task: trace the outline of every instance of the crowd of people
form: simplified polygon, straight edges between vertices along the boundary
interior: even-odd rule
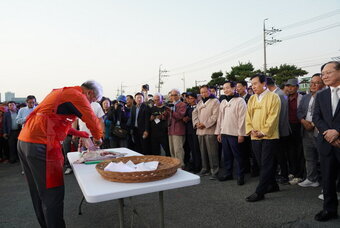
[[[223,86],[223,94],[219,94],[217,89],[206,85],[200,86],[200,93],[186,92],[182,93],[177,89],[173,89],[165,96],[159,93],[151,94],[147,85],[142,85],[142,90],[134,95],[119,95],[116,100],[104,97],[99,101],[89,99],[91,109],[95,115],[91,117],[103,130],[101,149],[109,148],[126,147],[145,155],[161,155],[174,157],[180,159],[182,168],[202,176],[209,176],[209,180],[228,181],[235,179],[240,186],[245,184],[245,174],[249,172],[251,177],[258,177],[259,183],[254,193],[245,198],[249,203],[263,200],[266,194],[280,191],[279,185],[291,184],[301,187],[318,187],[322,182],[322,191],[319,198],[324,200],[324,209],[314,217],[319,221],[325,221],[337,217],[338,198],[337,194],[340,190],[340,107],[338,103],[340,95],[340,62],[333,61],[323,65],[320,72],[311,76],[309,92],[300,93],[298,79],[289,79],[283,86],[276,86],[274,78],[257,73],[251,77],[249,83],[245,81],[226,81]],[[13,163],[18,161],[17,141],[21,128],[25,128],[26,119],[36,106],[35,96],[27,96],[26,105],[18,110],[15,102],[8,102],[6,107],[0,107],[0,161]],[[88,127],[93,130],[95,126],[89,126],[90,119],[85,119],[75,111],[78,118],[72,125],[73,129],[88,133],[84,137],[91,137],[98,142],[98,134],[94,137]],[[74,134],[70,130],[63,143],[64,154],[78,149],[79,134]],[[65,174],[69,174],[73,171],[65,158]],[[65,104],[65,109],[70,109],[69,104]]]

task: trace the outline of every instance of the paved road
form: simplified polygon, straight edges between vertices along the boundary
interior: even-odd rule
[[[315,222],[313,217],[322,207],[322,200],[316,199],[322,188],[304,188],[289,185],[281,186],[281,192],[267,194],[264,201],[253,203],[246,202],[244,198],[253,192],[257,184],[257,178],[247,177],[245,186],[238,186],[235,181],[220,182],[209,180],[208,177],[202,177],[200,185],[167,191],[164,193],[166,218],[165,223],[166,227],[184,227],[188,228],[211,227],[257,227],[261,228],[268,227],[304,227],[340,227],[340,219],[324,223]],[[35,216],[24,176],[20,174],[20,164],[0,164],[0,227],[39,227]],[[83,215],[78,215],[77,207],[82,197],[81,191],[73,174],[65,177],[66,192],[65,199],[65,219],[67,227],[83,228],[90,227],[118,227],[118,202],[114,201],[94,204],[83,203]],[[136,205],[141,217],[145,218],[151,227],[158,227],[158,220],[159,210],[157,202],[159,196],[155,193],[134,197],[132,203]],[[128,227],[131,222],[130,201],[126,201],[126,213],[125,223]],[[134,227],[146,227],[139,218],[134,218]]]

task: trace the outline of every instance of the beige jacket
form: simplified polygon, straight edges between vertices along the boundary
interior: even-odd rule
[[[223,100],[220,105],[218,118],[215,133],[217,135],[221,134],[225,134],[233,136],[246,136],[245,131],[245,123],[246,111],[247,107],[246,103],[242,97],[234,97],[228,102],[227,100]]]
[[[218,116],[219,106],[220,104],[217,98],[211,98],[208,100],[204,104],[202,100],[198,103],[196,107],[193,111],[192,116],[193,127],[195,128],[197,123],[202,123],[206,126],[205,127],[204,129],[197,129],[196,134],[199,135],[214,135],[215,133],[215,129]]]

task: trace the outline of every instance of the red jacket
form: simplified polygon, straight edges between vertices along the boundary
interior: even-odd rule
[[[183,121],[183,117],[185,116],[186,110],[186,105],[184,102],[180,102],[175,105],[175,111],[172,111],[171,116],[170,114],[169,122],[168,133],[169,135],[173,135],[184,136],[185,134],[185,124]]]
[[[60,94],[61,89],[56,89],[51,92],[36,108],[32,114],[36,113],[35,115],[29,116],[27,121],[18,138],[19,140],[27,142],[34,143],[47,144],[47,122],[43,115],[46,114],[52,113],[54,109],[57,101],[60,104],[57,109],[56,113],[59,115],[72,115],[77,116],[85,122],[87,126],[90,130],[94,138],[98,139],[101,138],[103,133],[101,127],[99,120],[93,112],[89,102],[86,97],[82,92],[82,88],[78,86],[74,87],[64,87]]]

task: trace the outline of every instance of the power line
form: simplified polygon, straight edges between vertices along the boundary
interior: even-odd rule
[[[197,68],[194,68],[190,70],[185,71],[185,73],[190,73],[198,71],[221,63],[226,63],[230,61],[235,59],[236,58],[242,57],[250,54],[256,51],[259,51],[261,47],[261,45],[260,44],[248,49],[247,49],[240,53],[230,56],[226,59],[224,59],[211,63],[210,63],[207,65],[202,66]],[[177,73],[171,74],[168,76],[173,76],[182,74],[183,72],[181,73]]]
[[[337,27],[339,27],[340,25],[340,23],[336,23],[334,24],[328,25],[323,27],[307,31],[300,33],[295,34],[281,38],[283,40],[288,40],[293,39],[304,36],[319,32],[331,29]]]
[[[170,71],[176,73],[172,73],[168,76],[173,76],[182,74],[184,72],[188,73],[197,71],[219,64],[223,62],[227,62],[232,59],[238,58],[242,56],[245,56],[259,50],[259,47],[257,46],[250,48],[245,49],[244,51],[235,55],[230,55],[230,52],[236,50],[238,51],[250,45],[257,40],[259,41],[261,36],[259,35],[236,46],[227,50],[210,57],[202,59],[192,63],[176,67],[170,68],[169,72]],[[287,30],[289,29],[307,24],[330,17],[340,13],[340,8],[320,15],[312,18],[284,26],[281,28]],[[303,32],[287,36],[280,39],[285,40],[289,40],[319,32],[334,28],[340,26],[340,23],[337,23],[329,25],[323,27]],[[268,44],[272,44],[277,41],[273,39],[271,40],[267,40]],[[198,64],[201,66],[198,67],[194,67]]]
[[[259,40],[261,36],[257,36],[244,42],[232,48],[215,55],[204,59],[202,59],[192,63],[176,67],[170,69],[169,71],[175,71],[175,72],[179,71],[183,71],[183,68],[187,68],[201,63],[204,62],[214,61],[216,59],[221,58],[226,54],[231,52],[236,49],[241,49],[246,47],[253,43],[254,41]]]
[[[316,21],[321,20],[326,18],[331,17],[337,14],[340,14],[340,9],[336,9],[336,10],[331,11],[320,15],[315,17],[311,18],[301,21],[294,23],[281,27],[282,30],[287,30],[296,27],[311,23],[315,22]]]
[[[170,71],[175,72],[179,71],[183,72],[185,68],[190,68],[190,66],[193,66],[202,63],[211,61],[215,61],[216,59],[221,58],[228,53],[236,49],[238,49],[246,47],[254,41],[261,39],[261,35],[259,35],[255,37],[236,46],[232,48],[217,54],[210,57],[199,60],[192,63],[183,65],[181,66],[170,68],[169,72]],[[330,17],[331,17],[340,13],[340,9],[336,9],[336,10],[331,11],[312,18],[311,18],[291,24],[282,27],[281,29],[283,29],[287,30],[296,27],[300,26],[320,20]]]
[[[312,56],[308,58],[298,59],[292,59],[286,60],[288,61],[282,60],[285,62],[298,63],[302,63],[307,62],[314,61],[322,59],[327,58],[331,55],[337,54],[339,52],[337,52],[331,51],[333,52],[328,52],[324,54],[315,56]],[[280,62],[271,62],[267,65],[274,65],[282,63],[282,61]]]

